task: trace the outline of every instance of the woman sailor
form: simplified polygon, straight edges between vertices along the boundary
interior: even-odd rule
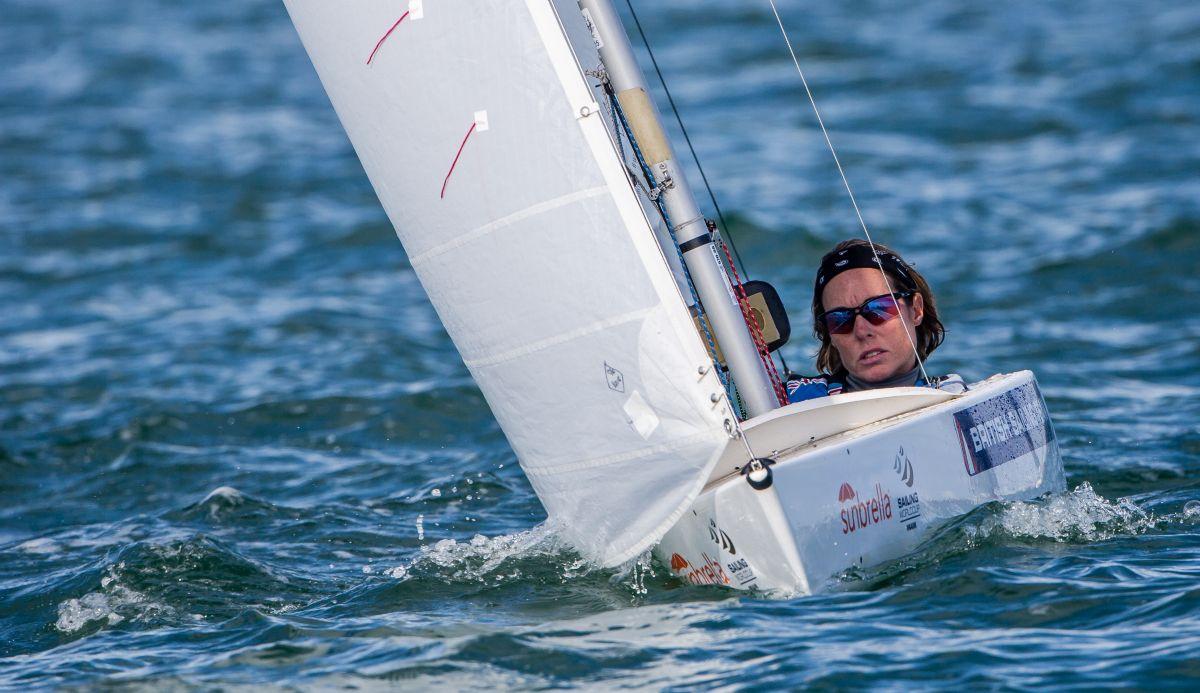
[[[864,240],[852,239],[840,243],[823,257],[816,279],[812,308],[815,335],[821,342],[816,364],[822,375],[815,377],[790,376],[787,383],[788,401],[796,402],[839,393],[900,386],[930,386],[957,392],[966,390],[962,378],[955,374],[929,379],[924,373],[923,362],[944,340],[944,329],[938,317],[934,297],[927,281],[891,249]]]

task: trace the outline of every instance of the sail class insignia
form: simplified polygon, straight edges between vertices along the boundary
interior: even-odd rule
[[[624,377],[621,371],[611,366],[605,361],[604,366],[605,375],[609,389],[621,393],[625,393]]]

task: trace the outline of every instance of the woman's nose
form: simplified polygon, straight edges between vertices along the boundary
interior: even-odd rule
[[[858,338],[865,338],[872,335],[874,327],[866,317],[860,314],[855,316],[854,333]]]

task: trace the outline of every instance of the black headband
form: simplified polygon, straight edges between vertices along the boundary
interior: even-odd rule
[[[847,270],[860,268],[873,269],[882,269],[900,279],[901,289],[914,291],[918,288],[912,277],[912,269],[898,256],[886,251],[873,252],[872,247],[865,244],[852,246],[839,251],[831,251],[824,256],[817,274],[814,292],[814,304],[820,304],[821,293],[825,285],[837,275]]]

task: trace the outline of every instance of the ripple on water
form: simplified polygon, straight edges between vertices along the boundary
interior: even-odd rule
[[[684,585],[647,556],[616,569],[597,569],[561,543],[421,288],[278,0],[208,3],[43,0],[5,5],[0,30],[0,607],[0,687],[411,687],[886,688],[1185,687],[1200,668],[1194,645],[1200,638],[1200,426],[1200,178],[1200,5],[1191,0],[971,3],[943,0],[780,5],[873,237],[898,248],[932,280],[949,333],[931,365],[975,379],[1000,371],[1034,368],[1055,420],[1073,490],[1030,502],[992,504],[946,525],[914,555],[839,582],[829,593],[797,600]],[[784,352],[793,368],[807,371],[815,346],[803,330],[815,258],[858,226],[766,4],[668,0],[636,4],[746,264],[778,288],[796,327]]]

